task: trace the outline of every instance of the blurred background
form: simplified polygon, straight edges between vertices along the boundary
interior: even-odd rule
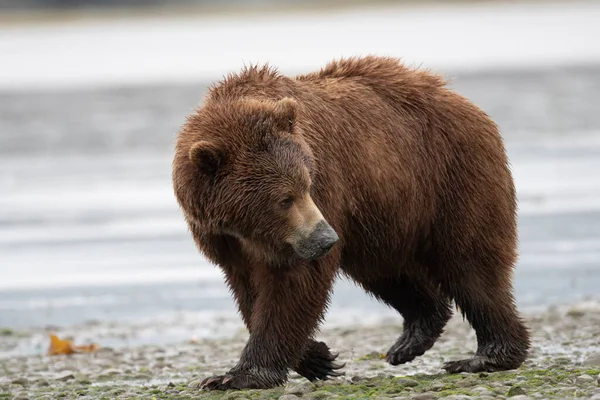
[[[143,341],[166,342],[185,338],[227,335],[243,326],[220,272],[197,252],[172,193],[170,175],[175,136],[186,115],[199,105],[210,83],[247,64],[268,62],[286,74],[309,72],[337,57],[372,54],[399,56],[407,63],[447,75],[453,88],[470,98],[497,121],[505,138],[519,196],[520,257],[515,276],[517,299],[523,310],[573,302],[600,295],[600,45],[600,1],[433,1],[170,0],[0,0],[0,328],[25,329],[105,324],[139,326],[138,336],[127,338],[127,345]],[[395,314],[343,279],[337,285],[325,325],[367,323]],[[111,345],[123,344],[125,339],[113,336]]]

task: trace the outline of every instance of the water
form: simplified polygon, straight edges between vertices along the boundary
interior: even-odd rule
[[[198,254],[173,196],[170,179],[171,153],[176,129],[201,97],[207,85],[197,84],[38,93],[6,92],[0,96],[2,144],[0,151],[0,326],[18,327],[74,324],[89,320],[130,321],[142,318],[166,318],[175,313],[207,313],[205,318],[236,313],[220,272]],[[520,258],[515,279],[518,303],[523,307],[537,307],[559,302],[568,302],[599,293],[600,277],[600,117],[593,107],[600,99],[600,66],[530,72],[455,73],[453,86],[482,106],[500,124],[505,136],[520,199]],[[329,315],[332,321],[387,315],[393,313],[344,280],[337,285]]]

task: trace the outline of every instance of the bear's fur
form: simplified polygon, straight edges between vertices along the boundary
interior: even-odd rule
[[[409,362],[429,349],[439,337],[452,313],[451,301],[455,302],[476,332],[478,347],[474,358],[447,362],[443,367],[450,372],[496,371],[517,368],[526,358],[530,345],[529,334],[516,309],[512,284],[517,245],[515,189],[501,137],[495,123],[471,102],[445,87],[441,77],[405,67],[397,59],[371,56],[334,61],[318,72],[286,78],[269,67],[250,67],[210,88],[203,106],[190,116],[178,136],[173,168],[174,190],[199,250],[222,269],[251,335],[237,365],[225,375],[204,380],[205,389],[268,388],[285,383],[289,368],[312,380],[336,376],[340,367],[327,346],[312,339],[324,314],[336,276],[341,273],[353,279],[369,293],[394,308],[404,317],[404,330],[385,357],[393,365]]]

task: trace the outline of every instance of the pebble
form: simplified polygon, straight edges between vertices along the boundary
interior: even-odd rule
[[[568,386],[564,387],[561,387],[559,390],[559,392],[573,392],[578,390],[578,388],[573,386]]]
[[[585,374],[584,374],[577,377],[577,382],[584,383],[589,383],[594,381],[594,378],[589,375]]]
[[[317,400],[328,399],[332,397],[332,394],[328,392],[324,391],[314,391],[316,392],[307,393],[302,396],[303,399],[310,399]],[[390,398],[386,399],[389,400],[389,399]]]
[[[56,377],[55,379],[56,381],[60,381],[65,382],[70,380],[74,380],[75,378],[75,376],[71,373]]]
[[[479,383],[477,380],[470,377],[456,382],[455,386],[461,388],[471,387]]]
[[[511,400],[533,400],[533,398],[525,395],[519,395],[511,397]]]
[[[287,394],[300,395],[304,395],[313,391],[315,387],[310,383],[307,382],[303,383],[289,384],[285,387],[284,392]]]
[[[18,378],[11,381],[12,385],[13,384],[24,386],[27,386],[29,383],[28,379],[21,377],[22,378]]]
[[[472,389],[471,390],[476,393],[479,395],[477,396],[493,396],[493,393],[487,388],[480,386],[479,386]]]
[[[447,385],[443,382],[434,382],[429,386],[429,390],[434,391],[439,391],[443,390],[446,386]]]
[[[194,380],[187,384],[189,388],[193,388],[195,389],[199,388],[201,384],[201,380]]]
[[[286,394],[284,395],[279,397],[279,400],[293,400],[300,399],[299,397],[292,394]]]
[[[405,378],[402,377],[397,379],[396,383],[405,387],[415,387],[419,385],[418,381],[414,380],[415,379]]]
[[[600,353],[595,353],[590,356],[584,361],[584,365],[589,366],[600,366]]]
[[[600,393],[595,395],[594,394],[591,398],[590,396],[590,400],[600,400]]]
[[[524,389],[518,386],[513,386],[508,390],[507,395],[507,396],[512,398],[513,397],[520,395],[526,395],[526,393]]]
[[[123,371],[119,369],[113,368],[109,368],[107,369],[102,371],[102,375],[119,375],[123,374]]]
[[[412,395],[410,399],[415,400],[435,400],[438,398],[434,395],[429,393],[424,393],[422,394]]]

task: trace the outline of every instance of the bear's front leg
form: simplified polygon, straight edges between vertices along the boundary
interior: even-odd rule
[[[226,374],[205,379],[202,383],[201,388],[212,390],[245,389],[262,389],[271,388],[281,385],[287,381],[288,369],[298,365],[301,358],[305,353],[307,345],[323,316],[335,275],[335,267],[332,258],[327,257],[321,261],[283,267],[264,266],[253,271],[252,278],[258,295],[253,308],[250,337],[242,353],[239,363]]]

